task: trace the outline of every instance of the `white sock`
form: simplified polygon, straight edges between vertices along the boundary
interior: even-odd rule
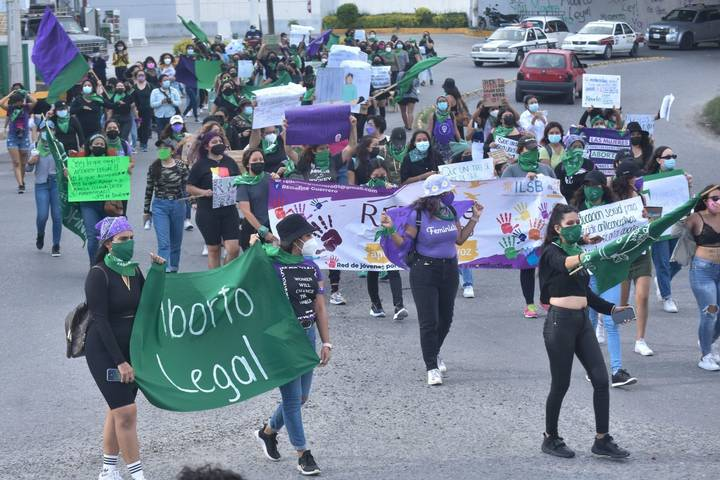
[[[117,470],[117,464],[119,456],[117,455],[113,455],[103,454],[103,471],[112,471]]]
[[[128,470],[133,480],[145,480],[142,464],[140,460],[139,461],[127,465]]]

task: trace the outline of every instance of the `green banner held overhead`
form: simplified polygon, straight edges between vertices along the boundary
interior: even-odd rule
[[[67,157],[69,202],[120,200],[128,200],[130,196],[130,176],[128,172],[130,158],[126,156],[117,156],[113,157]]]
[[[287,383],[318,366],[319,360],[296,317],[269,258],[258,243],[228,265],[210,271],[167,275],[162,266],[153,265],[145,282],[131,337],[130,354],[138,385],[148,400],[157,407],[175,411],[196,411],[217,408],[238,403]]]

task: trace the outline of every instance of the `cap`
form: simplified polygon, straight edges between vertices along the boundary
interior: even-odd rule
[[[54,105],[55,110],[63,110],[68,108],[67,104],[66,102],[62,100],[59,100],[55,102]]]
[[[426,179],[423,184],[423,191],[422,198],[433,196],[437,196],[453,190],[454,186],[446,176],[439,174],[434,174]]]
[[[580,135],[570,134],[565,137],[564,144],[565,149],[569,149],[572,144],[576,142],[581,142],[583,146],[583,148],[586,144],[585,139]]]
[[[587,184],[601,186],[607,184],[607,179],[605,175],[600,171],[596,169],[593,169],[586,174],[584,178],[584,183]]]
[[[171,125],[177,123],[184,124],[184,121],[182,116],[176,114],[171,117],[170,122]]]
[[[307,234],[314,232],[317,228],[312,225],[300,214],[295,213],[286,216],[276,225],[277,232],[283,244],[289,244]]]
[[[535,137],[531,135],[527,135],[522,137],[518,140],[518,147],[529,148],[531,148],[534,144],[535,148],[537,145],[537,141]]]
[[[616,176],[621,177],[637,177],[641,174],[641,170],[634,160],[623,160],[616,169]]]

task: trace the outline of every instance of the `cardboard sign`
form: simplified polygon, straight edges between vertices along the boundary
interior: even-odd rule
[[[301,105],[301,98],[307,89],[297,84],[291,83],[290,84],[281,86],[267,88],[255,91],[257,105],[254,110],[252,127],[255,129],[275,125],[281,125],[284,117],[285,111]]]
[[[517,158],[517,153],[518,143],[516,140],[510,139],[506,137],[499,137],[494,139],[495,143],[497,144],[497,148],[502,150],[506,152],[509,157],[513,158]]]
[[[598,236],[602,237],[602,241],[597,244],[584,246],[585,251],[591,251],[601,247],[648,223],[647,219],[643,217],[643,204],[640,196],[629,199],[595,207],[579,212],[584,234],[591,237]]]
[[[671,212],[689,200],[690,196],[689,186],[683,170],[673,170],[665,172],[644,176],[643,192],[643,196],[646,200],[648,206],[661,207],[663,212],[667,213]],[[666,239],[670,238],[670,228],[663,233],[662,239]]]
[[[642,130],[646,131],[652,136],[654,132],[655,115],[649,114],[627,114],[625,117],[625,125],[631,122],[636,122],[640,124]]]
[[[446,176],[453,181],[471,181],[488,180],[494,178],[493,160],[490,158],[457,163],[441,165],[439,167],[439,173]]]
[[[583,76],[582,107],[607,108],[618,108],[622,105],[621,100],[621,76],[617,75],[608,75],[584,74]]]
[[[254,63],[250,60],[238,60],[237,69],[237,73],[239,78],[244,79],[248,79],[252,77],[254,70]]]
[[[391,66],[372,66],[371,69],[371,88],[378,89],[388,87],[391,85]]]
[[[67,164],[69,202],[103,201],[114,200],[130,200],[130,176],[128,172],[130,158],[126,156],[102,157],[68,157]]]
[[[487,107],[498,106],[502,105],[504,100],[506,99],[505,88],[505,79],[490,79],[482,81],[483,93],[483,105]]]
[[[233,183],[237,176],[231,176],[229,177],[218,177],[212,179],[212,188],[213,192],[212,201],[212,208],[214,209],[237,204],[237,187]]]

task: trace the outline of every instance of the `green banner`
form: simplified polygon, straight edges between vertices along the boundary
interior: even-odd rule
[[[216,78],[222,71],[222,62],[219,60],[207,60],[197,59],[195,62],[195,73],[197,80],[197,87],[201,89],[213,89]]]
[[[130,194],[130,175],[128,171],[130,158],[126,156],[102,157],[69,157],[67,162],[69,193],[69,202],[120,200],[129,200]]]
[[[54,159],[57,172],[56,177],[62,216],[62,223],[66,228],[80,237],[84,244],[87,238],[84,222],[78,205],[69,202],[68,195],[68,182],[64,175],[64,171],[68,157],[67,156],[63,146],[54,136],[50,129],[46,126],[46,130],[48,137],[48,149]]]
[[[292,381],[317,366],[319,360],[296,317],[269,258],[258,243],[228,265],[210,271],[166,275],[162,266],[153,265],[145,282],[131,337],[130,354],[138,385],[148,400],[157,407],[177,411],[195,411],[217,408],[240,402]]]

